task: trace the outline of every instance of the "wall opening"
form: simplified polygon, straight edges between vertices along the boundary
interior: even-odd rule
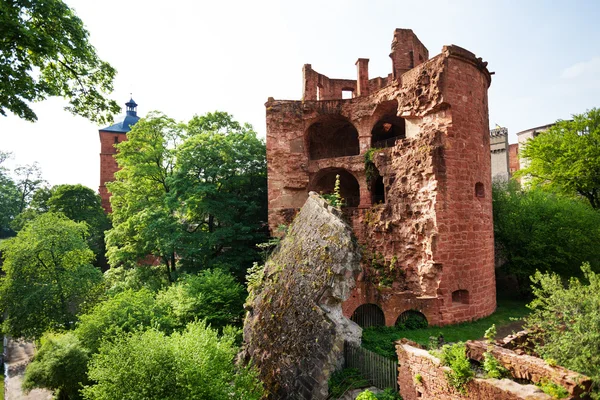
[[[354,94],[353,90],[345,89],[343,90],[342,91],[342,99],[350,99],[354,98]]]
[[[475,196],[480,198],[484,198],[485,196],[485,192],[483,183],[479,182],[478,181],[475,185]]]
[[[402,139],[406,137],[406,131],[405,120],[396,115],[398,103],[394,100],[381,104],[378,108],[382,115],[374,126],[371,132],[371,148],[380,148],[391,147],[395,145],[398,139]]]
[[[385,203],[385,188],[382,176],[378,175],[374,181],[372,185],[372,191],[371,189],[372,197],[372,203],[373,205]]]
[[[118,144],[119,143],[118,136],[115,136],[114,139],[114,144]]]
[[[452,293],[452,303],[455,304],[469,304],[469,292],[466,290],[457,290],[453,292]]]
[[[314,183],[311,186],[311,190],[323,194],[332,194],[334,191],[336,176],[340,175],[340,193],[344,202],[344,207],[358,207],[360,200],[360,187],[358,181],[351,173],[344,169],[338,168],[331,168],[319,172],[314,179]]]
[[[352,321],[356,323],[361,327],[364,328],[376,326],[385,326],[385,318],[384,314],[382,310],[377,304],[368,303],[360,306],[355,310],[351,318]]]
[[[313,160],[346,156],[358,155],[360,151],[359,144],[358,133],[356,129],[347,119],[338,116],[336,117],[328,117],[318,122],[313,123],[307,130],[309,155],[310,159]]]
[[[396,321],[395,325],[400,329],[412,330],[414,329],[427,328],[428,324],[427,318],[421,312],[414,310],[407,310],[400,314]]]

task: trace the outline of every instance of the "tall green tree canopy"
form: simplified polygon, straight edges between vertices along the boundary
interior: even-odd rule
[[[516,182],[512,181],[508,183],[494,183],[493,190],[494,235],[497,246],[497,253],[505,263],[503,267],[506,271],[516,276],[520,283],[520,289],[525,292],[529,291],[529,277],[538,270],[555,272],[566,278],[579,273],[581,263],[587,261],[595,268],[600,267],[600,213],[592,208],[582,199],[576,199],[538,189],[522,190]]]
[[[13,179],[9,176],[7,169],[1,165],[10,155],[10,153],[0,151],[0,238],[8,235],[11,233],[10,224],[19,212],[19,194],[17,186]]]
[[[60,0],[0,0],[0,115],[5,115],[9,111],[28,121],[34,121],[38,118],[28,104],[33,101],[40,101],[52,96],[65,97],[69,102],[68,111],[87,118],[100,124],[111,122],[113,114],[119,112],[120,108],[116,102],[105,97],[113,90],[113,82],[116,72],[114,68],[99,58],[94,47],[89,42],[89,33],[73,10]]]
[[[242,280],[245,270],[257,257],[254,245],[264,239],[262,229],[266,220],[266,152],[264,143],[257,138],[250,125],[241,125],[225,112],[217,112],[194,118],[187,124],[180,124],[162,114],[154,113],[138,122],[128,134],[129,140],[119,144],[116,158],[121,169],[116,175],[116,181],[107,185],[112,193],[113,227],[107,234],[108,259],[111,265],[133,265],[149,254],[159,257],[173,271],[178,265],[191,270],[218,267],[233,270]]]
[[[527,143],[520,156],[526,158],[529,163],[528,167],[518,172],[519,176],[530,176],[532,185],[572,195],[579,195],[587,199],[593,208],[600,209],[600,110],[596,108],[579,115],[574,115],[572,121],[559,121],[549,129]]]
[[[101,271],[91,265],[94,255],[86,243],[87,225],[69,220],[61,214],[46,213],[40,215],[26,225],[15,238],[9,239],[0,244],[4,259],[3,270],[5,274],[0,281],[0,308],[6,315],[3,328],[5,332],[15,337],[26,337],[39,338],[44,331],[51,329],[70,329],[76,321],[76,317],[82,307],[96,300],[99,290],[103,287]]]

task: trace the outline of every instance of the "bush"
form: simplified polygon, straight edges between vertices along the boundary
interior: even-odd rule
[[[104,274],[108,296],[112,296],[128,289],[138,290],[143,289],[147,289],[153,292],[156,292],[169,286],[170,283],[167,274],[167,267],[163,265],[158,266],[143,266],[131,268],[121,267],[110,268]]]
[[[583,264],[582,269],[585,281],[571,277],[566,288],[558,274],[543,274],[538,272],[532,277],[534,300],[528,305],[532,310],[531,314],[527,317],[525,327],[531,332],[536,344],[535,351],[545,359],[550,359],[562,366],[587,375],[593,379],[596,389],[600,384],[600,322],[600,275],[593,272],[588,264]]]
[[[466,393],[466,385],[473,377],[474,373],[469,360],[466,355],[466,347],[464,343],[461,342],[450,345],[444,345],[440,351],[440,359],[443,365],[448,366],[451,370],[450,372],[446,372],[446,377],[448,380],[449,384],[460,392],[464,394]]]
[[[333,373],[328,382],[330,398],[337,398],[344,394],[348,390],[358,389],[359,388],[366,387],[370,384],[362,375],[358,369],[354,368],[344,368]]]
[[[75,333],[86,347],[93,353],[97,352],[103,340],[113,340],[125,333],[148,329],[152,327],[170,332],[174,323],[166,310],[160,308],[156,303],[154,294],[146,289],[135,291],[130,289],[109,298],[95,306],[89,313],[81,315]]]
[[[233,362],[238,350],[234,345],[235,332],[226,328],[223,336],[219,337],[216,330],[209,328],[203,323],[190,323],[183,333],[174,333],[170,336],[153,329],[143,332],[138,332],[119,338],[115,342],[102,345],[98,354],[94,355],[90,364],[89,377],[93,383],[83,389],[84,398],[98,400],[144,399],[151,400],[209,399],[213,400],[228,399],[236,399],[259,400],[263,394],[263,390],[255,370],[251,368],[236,368]]]
[[[46,333],[41,340],[41,345],[33,360],[26,369],[22,387],[27,391],[37,388],[45,388],[55,391],[55,399],[80,399],[79,391],[83,385],[88,383],[86,374],[89,357],[89,351],[82,346],[80,340],[71,332],[61,334]]]
[[[232,275],[225,273],[219,269],[202,271],[199,275],[183,275],[177,282],[158,294],[157,299],[158,304],[166,309],[172,314],[178,328],[184,328],[188,322],[205,319],[212,327],[220,329],[227,325],[241,325],[244,301],[246,296],[246,290],[238,283]]]
[[[494,232],[499,256],[506,261],[503,267],[507,273],[514,274],[519,282],[520,290],[525,293],[530,293],[529,278],[537,270],[544,272],[555,272],[564,277],[568,277],[579,274],[579,266],[586,261],[591,263],[592,267],[597,267],[600,263],[600,213],[582,201],[546,192],[539,189],[525,190],[520,189],[517,183],[512,181],[508,183],[495,183],[493,187],[493,200]]]

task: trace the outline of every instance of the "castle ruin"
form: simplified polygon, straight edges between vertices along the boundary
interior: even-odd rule
[[[289,224],[312,191],[331,194],[338,175],[345,204],[342,210],[363,248],[363,269],[349,298],[343,304],[343,313],[363,326],[396,324],[416,315],[425,317],[430,324],[442,325],[475,319],[491,314],[496,309],[491,186],[490,140],[487,91],[492,79],[486,63],[469,51],[454,45],[444,46],[440,54],[433,58],[411,29],[396,29],[392,43],[392,72],[386,77],[369,78],[368,59],[357,59],[357,80],[330,78],[313,70],[309,63],[303,67],[303,98],[298,101],[268,99],[266,104],[269,207],[269,224],[273,233],[280,224]]]

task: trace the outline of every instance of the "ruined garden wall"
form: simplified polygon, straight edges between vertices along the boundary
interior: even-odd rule
[[[271,98],[267,103],[267,149],[269,200],[269,224],[274,233],[278,225],[289,223],[311,190],[321,191],[320,180],[329,173],[329,182],[338,173],[349,173],[356,181],[358,205],[343,209],[364,249],[363,268],[351,296],[343,305],[344,315],[351,316],[363,304],[375,304],[382,309],[386,325],[393,325],[403,312],[413,309],[423,313],[431,324],[448,324],[486,316],[495,311],[494,261],[487,96],[490,77],[486,64],[469,52],[456,46],[445,46],[441,54],[409,70],[383,88],[349,100],[310,100],[305,91],[304,101],[277,101]],[[327,132],[327,124],[339,124],[342,120],[352,124],[358,134],[359,154],[310,160],[310,134],[312,124],[321,124],[319,132]],[[402,117],[406,136],[396,140],[395,145],[372,152],[372,164],[382,179],[386,200],[374,198],[373,171],[366,171],[365,156],[371,148],[372,132],[377,123],[391,117]],[[393,57],[398,63],[407,62],[405,49],[416,49],[420,43],[410,29],[395,32],[395,50],[405,52]],[[360,58],[359,79],[367,66],[366,60]],[[405,39],[411,42],[403,45],[397,41]]]

